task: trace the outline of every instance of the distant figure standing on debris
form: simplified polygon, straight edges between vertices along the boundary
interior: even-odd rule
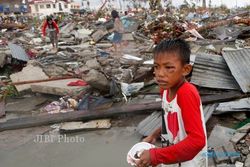
[[[120,46],[120,50],[122,46],[121,47],[122,37],[122,33],[124,32],[124,28],[119,16],[118,12],[115,10],[114,9],[111,13],[111,15],[114,20],[114,26],[113,30],[114,34],[112,41],[114,46],[115,52],[117,52],[117,48],[119,44]]]
[[[44,38],[46,35],[46,29],[48,26],[48,30],[50,41],[52,44],[53,48],[57,49],[58,48],[58,44],[59,30],[57,23],[51,18],[53,17],[48,16],[44,23],[43,27],[42,28],[42,33]]]
[[[205,124],[201,101],[199,94],[195,86],[186,81],[185,77],[191,72],[192,68],[190,64],[190,46],[182,39],[174,39],[169,40],[164,40],[157,45],[154,51],[154,70],[156,81],[159,85],[162,99],[162,126],[143,140],[144,142],[153,143],[158,139],[161,138],[162,142],[162,148],[153,148],[142,152],[139,157],[139,160],[134,160],[137,167],[156,166],[161,164],[165,164],[161,166],[174,167],[180,166],[183,167],[207,167],[207,141]]]

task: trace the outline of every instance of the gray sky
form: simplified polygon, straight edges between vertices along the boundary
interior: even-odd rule
[[[212,5],[215,6],[221,6],[219,5],[224,4],[228,7],[231,8],[236,6],[237,5],[238,7],[247,6],[245,5],[250,5],[250,0],[211,0],[212,1]],[[92,7],[93,8],[97,8],[102,4],[101,2],[105,0],[89,0],[90,4]],[[176,6],[177,6],[183,3],[183,0],[173,0],[173,4]],[[119,0],[113,0],[114,1],[114,5],[117,6],[118,6],[118,4]],[[77,2],[81,2],[81,0],[73,0]],[[207,0],[207,5],[209,1],[209,0]],[[119,1],[123,2],[123,0],[121,0]],[[194,1],[196,0],[192,0]]]

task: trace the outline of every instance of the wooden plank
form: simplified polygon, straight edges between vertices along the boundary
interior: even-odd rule
[[[111,120],[109,119],[101,119],[97,120],[94,120],[86,122],[70,122],[64,123],[59,127],[60,132],[62,132],[66,133],[79,131],[86,130],[104,129],[109,129],[111,126]]]
[[[32,127],[46,125],[64,122],[77,121],[85,121],[97,119],[108,118],[123,114],[138,114],[148,112],[150,112],[161,109],[161,102],[154,102],[152,103],[134,104],[122,106],[123,107],[114,107],[107,110],[99,110],[93,111],[95,110],[85,111],[77,111],[66,113],[50,114],[42,115],[27,117],[16,119],[12,119],[0,124],[0,131],[16,129]]]
[[[109,118],[119,115],[124,114],[141,114],[147,112],[151,112],[157,110],[161,110],[161,102],[150,102],[152,103],[133,104],[129,105],[125,105],[121,107],[113,107],[109,109],[105,110],[97,110],[81,111],[77,111],[66,113],[60,113],[51,115],[51,114],[42,115],[27,117],[16,119],[12,119],[0,124],[0,131],[15,129],[25,128],[39,126],[52,124],[64,122],[77,121],[87,121],[96,119]],[[216,102],[226,101],[245,96],[250,96],[248,95],[243,95],[239,92],[228,92],[220,95],[211,95],[202,97],[202,103],[204,104],[208,104]]]

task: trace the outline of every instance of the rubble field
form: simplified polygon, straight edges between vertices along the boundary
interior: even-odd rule
[[[49,42],[49,38],[42,39],[41,34],[42,20],[34,22],[34,17],[22,16],[28,23],[15,23],[3,22],[0,27],[0,138],[5,139],[0,142],[0,146],[6,146],[6,140],[17,141],[18,131],[26,134],[30,133],[23,128],[29,128],[32,135],[18,142],[19,146],[34,138],[34,134],[65,134],[104,133],[113,128],[135,127],[132,132],[141,137],[148,135],[161,125],[161,106],[159,89],[154,79],[153,70],[153,49],[162,39],[181,38],[189,42],[192,53],[190,60],[193,67],[192,73],[186,78],[197,87],[201,96],[205,118],[207,126],[209,167],[250,167],[250,161],[250,61],[250,12],[246,9],[208,8],[195,8],[183,6],[179,9],[171,7],[164,10],[139,10],[121,17],[125,30],[122,43],[117,52],[113,51],[111,40],[113,35],[111,31],[113,24],[112,20],[107,18],[109,11],[102,10],[99,14],[99,18],[95,17],[94,13],[87,13],[83,16],[75,15],[68,15],[58,22],[60,31],[59,44],[58,50],[53,49]]]

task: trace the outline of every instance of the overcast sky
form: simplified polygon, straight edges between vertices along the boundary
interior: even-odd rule
[[[215,6],[221,6],[219,5],[224,4],[230,8],[235,7],[237,5],[238,7],[247,6],[245,5],[250,5],[250,0],[211,0],[212,1],[212,5]],[[92,8],[97,8],[101,5],[104,0],[89,0],[90,4]],[[174,5],[177,6],[183,3],[183,0],[172,0]],[[115,6],[119,6],[119,1],[119,0],[114,0],[113,1]],[[75,0],[73,1],[79,2],[83,1],[81,0]],[[207,0],[207,5],[209,1],[209,0]],[[123,2],[123,0],[120,0],[121,2]],[[124,6],[125,6],[128,4],[126,3]],[[191,0],[186,0],[189,1]],[[194,1],[196,0],[192,0]]]

